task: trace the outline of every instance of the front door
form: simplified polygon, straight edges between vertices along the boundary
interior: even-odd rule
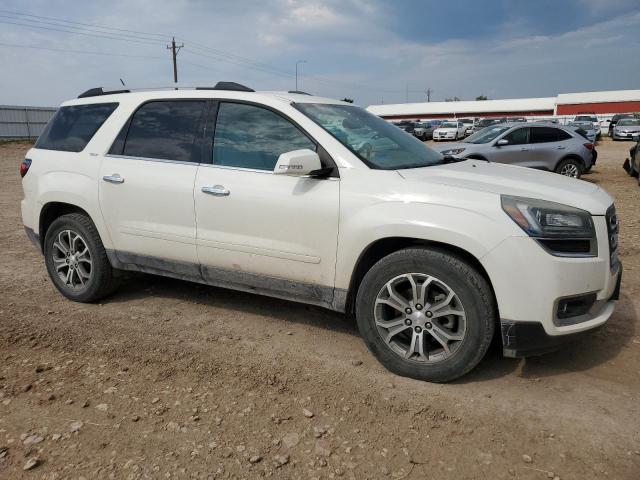
[[[522,127],[513,130],[496,140],[491,148],[491,152],[488,159],[493,162],[502,163],[528,167],[533,166],[532,163],[535,162],[532,146],[529,140],[530,127]],[[507,145],[497,145],[497,141],[505,139],[509,142]]]
[[[298,298],[321,304],[329,304],[333,293],[339,215],[339,179],[299,177],[272,174],[280,153],[306,148],[316,150],[316,143],[296,125],[279,113],[263,107],[245,103],[221,102],[218,107],[213,146],[213,162],[198,169],[194,191],[197,226],[197,248],[204,278],[211,283],[291,298]]]
[[[199,275],[199,267],[195,242],[196,232],[193,190],[199,159],[199,149],[198,132],[203,121],[206,102],[186,100],[172,101],[159,100],[143,104],[124,127],[110,153],[103,158],[100,171],[100,206],[119,261],[168,272],[182,272],[186,277]]]

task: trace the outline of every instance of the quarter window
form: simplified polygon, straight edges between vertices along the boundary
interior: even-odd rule
[[[520,145],[529,143],[529,128],[519,128],[505,135],[504,139],[508,140],[509,145]]]
[[[111,115],[118,105],[117,103],[103,103],[101,104],[90,104],[61,107],[47,125],[37,141],[35,147],[41,149],[74,152],[79,152],[83,150],[91,139],[106,120]]]
[[[293,150],[305,149],[316,150],[315,144],[305,134],[289,121],[280,115],[270,110],[252,105],[237,103],[221,103],[218,111],[213,144],[213,164],[218,165],[261,170],[273,170],[280,155]]]
[[[198,128],[205,105],[204,101],[155,101],[146,103],[137,110],[131,119],[123,150],[123,155],[139,157],[171,160],[176,161],[195,162],[199,161],[198,149],[196,143]]]

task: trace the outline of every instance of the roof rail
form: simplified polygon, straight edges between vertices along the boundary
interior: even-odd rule
[[[292,91],[288,91],[287,93],[292,94],[298,94],[311,96],[311,94],[303,91],[293,90]]]
[[[109,91],[105,92],[102,86],[96,88],[92,88],[80,94],[77,98],[84,98],[96,96],[124,93],[130,93],[130,90],[119,90]]]
[[[216,83],[215,87],[196,87],[196,90],[221,90],[236,91],[251,92],[255,92],[255,90],[235,82],[229,82],[221,81]]]

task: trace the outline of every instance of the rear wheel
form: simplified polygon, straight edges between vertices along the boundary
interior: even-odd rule
[[[487,281],[472,267],[461,259],[443,251],[420,248],[409,248],[394,253],[382,259],[366,274],[358,291],[356,302],[356,316],[359,329],[369,349],[388,370],[400,375],[427,381],[444,382],[460,377],[475,367],[485,354],[493,336],[496,313],[492,293]]]
[[[45,262],[50,277],[55,286],[65,297],[78,302],[92,302],[111,294],[116,286],[114,271],[109,262],[99,235],[92,221],[85,215],[75,213],[61,216],[54,221],[47,231],[44,243]]]
[[[568,158],[561,161],[556,168],[556,173],[573,178],[580,178],[583,170],[582,162],[576,159],[572,158]]]

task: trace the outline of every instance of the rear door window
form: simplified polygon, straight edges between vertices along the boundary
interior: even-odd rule
[[[180,100],[178,101],[152,101],[144,104],[136,111],[131,119],[122,152],[123,155],[128,156],[188,162],[198,162],[200,158],[199,151],[196,141],[206,102],[197,100]]]
[[[550,127],[532,127],[530,133],[530,143],[547,143],[554,142],[558,141],[558,129]]]
[[[35,148],[41,149],[74,152],[82,151],[98,130],[117,107],[119,103],[102,103],[98,104],[91,104],[68,106],[61,107],[55,114],[45,128],[35,144]]]
[[[569,133],[563,130],[559,129],[557,129],[558,141],[562,141],[571,139],[572,137]]]

